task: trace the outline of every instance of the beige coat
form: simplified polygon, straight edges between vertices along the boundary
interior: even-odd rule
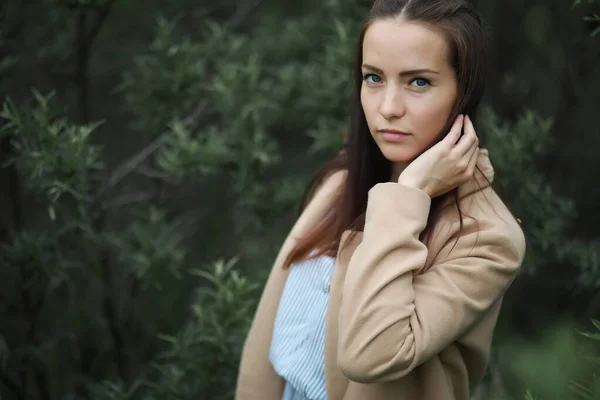
[[[515,276],[525,255],[525,239],[519,224],[490,187],[463,199],[464,227],[456,244],[460,224],[455,207],[445,207],[428,248],[418,239],[427,222],[431,199],[422,191],[395,183],[379,183],[370,190],[364,232],[357,235],[343,251],[338,251],[332,279],[326,321],[325,358],[325,375],[328,400],[467,400],[484,373],[489,354],[493,334],[503,295]],[[345,171],[339,171],[327,179],[297,221],[283,245],[268,279],[243,350],[236,393],[236,400],[281,400],[285,381],[274,372],[268,358],[275,317],[288,272],[282,268],[282,263],[298,237],[307,233],[327,212],[333,194],[339,189],[345,178]],[[473,180],[459,187],[459,194],[464,197],[478,188],[476,180],[485,186],[486,180],[477,172]],[[493,169],[486,150],[480,153],[478,165],[488,179],[493,180]],[[346,231],[341,242],[349,237]]]

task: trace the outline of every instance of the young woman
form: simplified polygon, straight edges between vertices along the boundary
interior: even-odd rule
[[[361,36],[357,56],[355,109],[347,149],[327,166],[313,195],[283,245],[269,277],[243,351],[236,396],[240,400],[467,400],[484,374],[503,294],[517,273],[525,254],[525,239],[519,224],[492,188],[493,169],[486,149],[479,149],[479,140],[472,121],[484,90],[484,37],[479,18],[464,0],[376,0]]]

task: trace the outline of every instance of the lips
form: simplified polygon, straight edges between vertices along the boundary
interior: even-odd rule
[[[409,133],[402,131],[390,129],[381,129],[383,130],[378,130],[383,133],[387,133],[401,135],[409,135]]]
[[[399,142],[404,140],[410,136],[411,135],[405,132],[394,130],[380,130],[381,136],[384,141],[391,142]]]

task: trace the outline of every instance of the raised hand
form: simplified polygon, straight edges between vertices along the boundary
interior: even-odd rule
[[[424,191],[432,198],[442,195],[470,179],[474,173],[479,152],[479,141],[472,122],[468,116],[464,117],[461,113],[456,119],[449,133],[439,142],[423,153],[408,165],[399,176],[398,183],[417,188]],[[461,138],[461,131],[465,131]]]

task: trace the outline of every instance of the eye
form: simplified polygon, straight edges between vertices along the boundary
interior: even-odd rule
[[[382,78],[377,75],[373,74],[365,74],[362,79],[368,83],[373,83],[377,84],[382,82]]]
[[[426,86],[431,84],[431,83],[428,79],[424,78],[415,78],[410,82],[411,84],[412,85],[419,88],[425,88]]]

